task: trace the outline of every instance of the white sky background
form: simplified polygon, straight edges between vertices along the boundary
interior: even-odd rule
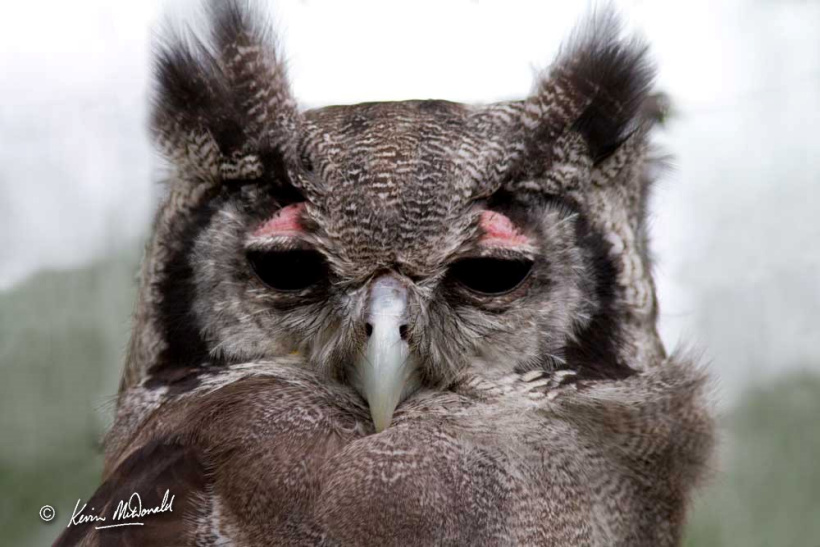
[[[749,0],[711,1],[625,1],[617,2],[629,27],[639,29],[649,39],[660,68],[659,88],[671,94],[679,114],[658,135],[658,142],[675,155],[674,168],[656,190],[653,224],[663,335],[672,348],[682,339],[706,350],[729,396],[748,381],[761,381],[787,367],[820,366],[820,104],[820,1]],[[121,247],[132,248],[146,235],[157,196],[156,164],[145,132],[150,74],[150,30],[164,10],[186,20],[198,0],[111,2],[107,0],[3,2],[0,17],[0,289],[10,287],[39,269],[77,267]],[[477,103],[526,96],[536,71],[549,63],[558,45],[589,5],[585,2],[473,0],[382,2],[374,1],[292,0],[275,2],[273,10],[296,96],[307,106],[375,100],[436,98]]]

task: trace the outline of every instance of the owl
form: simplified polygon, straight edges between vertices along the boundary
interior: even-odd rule
[[[526,99],[477,106],[437,100],[370,103],[302,110],[291,93],[283,64],[264,18],[244,1],[211,2],[208,39],[169,35],[156,53],[152,136],[168,165],[166,189],[143,260],[134,324],[112,429],[105,440],[106,461],[102,484],[86,506],[103,517],[137,492],[143,506],[167,509],[138,518],[140,525],[109,528],[72,522],[56,545],[494,545],[677,546],[690,497],[709,465],[713,434],[704,371],[682,355],[667,355],[656,331],[657,308],[647,241],[646,208],[656,165],[648,134],[660,115],[652,90],[654,70],[642,41],[623,37],[615,15],[596,12],[574,32]]]

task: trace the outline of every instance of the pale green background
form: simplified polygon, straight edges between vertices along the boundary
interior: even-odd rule
[[[663,336],[671,348],[683,343],[702,353],[715,378],[716,405],[720,415],[721,443],[710,486],[697,497],[686,545],[820,547],[820,177],[820,1],[731,0],[616,1],[630,26],[644,30],[661,67],[659,86],[673,98],[677,111],[657,136],[658,144],[676,156],[655,195],[652,223]],[[135,273],[157,195],[158,167],[144,133],[149,82],[149,28],[160,12],[160,1],[53,0],[40,2],[5,2],[0,5],[0,403],[0,545],[47,545],[62,530],[78,497],[86,500],[95,488],[101,468],[100,439],[110,421],[135,293]],[[430,0],[399,2],[306,0],[277,2],[275,9],[296,92],[306,104],[430,97],[477,102],[522,96],[529,90],[534,69],[543,67],[586,4],[562,1]],[[176,19],[189,13],[195,0],[179,0],[169,10]],[[51,524],[42,524],[37,511],[46,503],[58,509]]]

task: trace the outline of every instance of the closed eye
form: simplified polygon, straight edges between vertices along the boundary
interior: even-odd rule
[[[250,250],[246,252],[247,259],[256,276],[266,285],[275,290],[285,292],[293,292],[305,290],[319,284],[327,278],[328,270],[326,262],[323,256],[315,250],[297,249],[290,250]]]
[[[517,288],[526,280],[532,270],[533,262],[525,259],[508,259],[488,257],[476,257],[459,260],[450,267],[449,276],[455,281],[473,292],[485,295],[502,295],[508,293]]]

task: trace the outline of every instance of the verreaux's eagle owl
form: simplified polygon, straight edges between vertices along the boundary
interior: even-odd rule
[[[614,16],[600,12],[579,28],[526,99],[478,106],[428,99],[299,110],[266,24],[241,1],[213,1],[209,41],[170,36],[157,53],[152,137],[171,167],[166,190],[144,258],[135,320],[113,428],[107,438],[104,482],[89,503],[97,514],[110,513],[117,502],[139,491],[144,506],[157,505],[166,489],[174,496],[174,510],[142,518],[143,525],[97,530],[93,524],[69,526],[57,545],[525,545],[664,546],[678,544],[689,493],[702,473],[712,445],[712,423],[703,401],[704,374],[683,358],[667,357],[656,331],[656,301],[647,249],[645,212],[652,175],[647,134],[656,116],[649,104],[653,72],[641,41],[623,39]]]

